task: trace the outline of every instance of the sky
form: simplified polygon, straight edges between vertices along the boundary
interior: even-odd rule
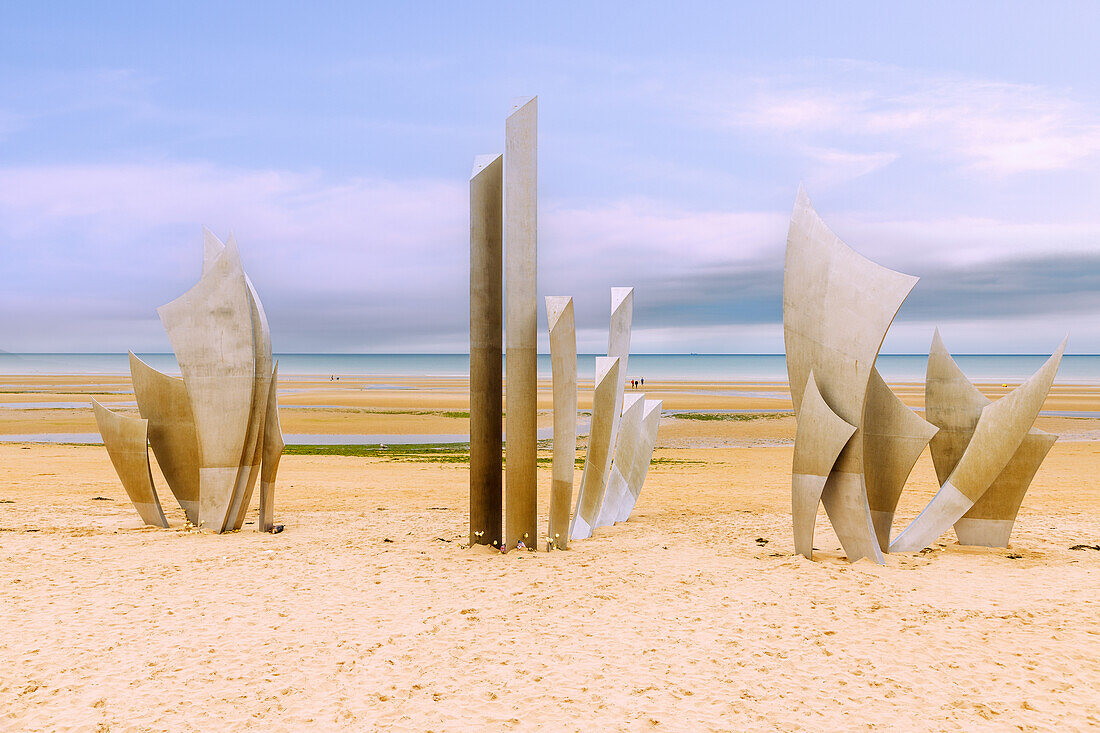
[[[474,157],[504,150],[504,120],[516,97],[538,95],[540,351],[548,350],[542,295],[573,295],[580,352],[604,351],[612,286],[635,286],[633,352],[781,353],[782,266],[788,220],[800,182],[837,236],[871,260],[921,278],[886,336],[883,353],[926,353],[935,326],[957,353],[1050,353],[1067,333],[1072,354],[1100,351],[1100,3],[604,2],[213,3],[5,3],[0,6],[0,350],[23,352],[171,351],[155,309],[190,288],[200,276],[203,225],[225,238],[231,231],[267,311],[276,352],[463,352],[468,350],[468,181]]]

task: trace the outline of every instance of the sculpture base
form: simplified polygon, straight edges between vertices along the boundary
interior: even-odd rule
[[[960,545],[981,546],[995,548],[1007,548],[1015,520],[971,519],[962,518],[955,522],[954,527]]]

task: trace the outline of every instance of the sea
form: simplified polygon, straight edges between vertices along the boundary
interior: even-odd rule
[[[277,354],[280,376],[313,377],[385,377],[466,377],[469,372],[469,354],[295,354]],[[655,381],[734,381],[785,382],[787,378],[784,354],[630,354],[628,378],[643,378]],[[124,353],[0,353],[0,375],[129,375],[128,356]],[[1025,379],[1040,367],[1049,355],[1037,354],[961,354],[954,357],[970,380],[1016,382]],[[924,381],[927,356],[923,354],[880,354],[876,367],[888,382]],[[1064,356],[1058,375],[1058,383],[1100,384],[1100,354],[1074,354]],[[180,374],[172,353],[139,353],[140,357],[156,369],[169,374]],[[591,380],[597,354],[578,355],[578,377]],[[538,355],[538,375],[548,379],[551,374],[550,356]]]

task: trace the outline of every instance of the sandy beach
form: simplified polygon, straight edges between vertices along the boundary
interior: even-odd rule
[[[1100,600],[1100,496],[1094,481],[1100,454],[1100,418],[1059,414],[1040,417],[1036,427],[1063,434],[1033,481],[1007,551],[959,547],[951,534],[920,555],[888,555],[886,566],[846,562],[823,514],[818,520],[815,563],[793,555],[788,499],[794,423],[785,383],[646,383],[646,397],[665,400],[658,449],[634,517],[560,553],[500,553],[465,547],[468,468],[462,457],[408,449],[342,456],[289,451],[282,461],[276,500],[277,535],[254,533],[255,507],[243,532],[217,536],[188,529],[160,474],[153,475],[173,528],[143,529],[101,446],[0,442],[0,699],[0,728],[7,730],[204,730],[254,726],[269,730],[703,730],[1089,730],[1100,726]],[[469,432],[464,379],[285,379],[281,418],[286,434],[444,435]],[[1,378],[0,436],[97,432],[87,401],[132,402],[126,377],[55,376]],[[917,513],[937,487],[927,450],[911,476],[894,531]],[[1044,410],[1087,414],[1100,409],[1100,388],[1059,383]],[[551,425],[549,384],[541,384],[539,426]],[[921,385],[894,386],[908,404],[921,406]],[[539,463],[540,495],[545,510],[550,464]],[[590,409],[591,385],[580,385],[580,410]],[[991,398],[1014,386],[981,385]]]

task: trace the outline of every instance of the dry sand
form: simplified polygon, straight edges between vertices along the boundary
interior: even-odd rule
[[[663,420],[658,453],[634,518],[564,552],[502,554],[465,547],[467,465],[292,454],[283,457],[276,503],[284,533],[212,535],[184,530],[182,514],[156,476],[173,529],[141,529],[101,446],[0,445],[0,730],[470,730],[1090,730],[1100,726],[1100,551],[1074,545],[1100,545],[1097,419],[1042,418],[1043,429],[1074,428],[1076,439],[1056,443],[1024,502],[1009,551],[958,547],[950,535],[924,554],[887,556],[887,565],[847,564],[823,514],[818,524],[816,563],[792,556],[789,503],[792,418],[743,421]],[[282,411],[286,432],[381,432],[379,425],[417,432],[464,432],[465,419],[435,414],[466,409],[463,385],[421,379],[398,391],[303,383],[284,403],[344,405],[337,410]],[[739,385],[652,385],[673,409],[789,409],[783,400],[698,393],[735,390]],[[44,425],[85,425],[80,411],[8,410],[0,414],[0,428],[8,433],[46,432]],[[903,495],[899,530],[935,490],[934,472],[926,452]],[[1047,409],[1096,409],[1100,396],[1093,387],[1060,388]],[[69,377],[28,382],[38,402],[88,393]],[[786,391],[780,385],[739,386],[746,392]],[[542,496],[550,482],[547,466],[539,466]]]

